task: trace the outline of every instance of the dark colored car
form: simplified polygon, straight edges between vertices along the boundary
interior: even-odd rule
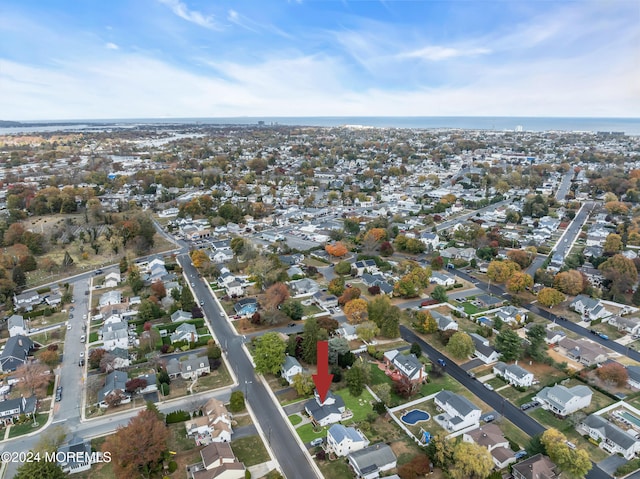
[[[443,359],[438,359],[437,362],[441,367],[446,367],[446,361]]]

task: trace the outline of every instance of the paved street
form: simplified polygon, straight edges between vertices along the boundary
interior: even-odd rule
[[[436,230],[440,232],[444,231],[468,219],[473,216],[479,215],[481,216],[483,212],[493,211],[502,206],[509,204],[512,200],[505,200],[498,202],[479,209],[467,212],[457,216],[449,220],[443,222],[436,226]]]

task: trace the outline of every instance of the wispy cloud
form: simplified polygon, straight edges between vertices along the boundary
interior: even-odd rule
[[[116,44],[112,42],[109,42],[105,44],[105,47],[110,50],[118,50],[119,48],[120,47]]]
[[[440,61],[460,57],[465,57],[483,55],[491,53],[491,50],[486,48],[471,48],[467,49],[438,46],[429,46],[420,49],[400,54],[398,58],[417,58],[429,61]]]
[[[157,0],[161,3],[168,6],[172,10],[174,14],[187,21],[208,29],[220,29],[219,25],[215,21],[213,15],[206,15],[196,10],[192,10],[183,2],[179,0]]]

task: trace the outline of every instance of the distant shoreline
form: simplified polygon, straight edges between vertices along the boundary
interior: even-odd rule
[[[534,117],[486,117],[460,116],[424,117],[412,117],[229,117],[207,118],[148,118],[18,121],[0,121],[0,134],[30,133],[103,128],[130,128],[140,126],[181,126],[263,126],[354,127],[414,129],[449,129],[528,132],[560,131],[567,132],[616,132],[634,136],[640,135],[640,118]]]

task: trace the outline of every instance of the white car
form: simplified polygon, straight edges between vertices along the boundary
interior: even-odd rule
[[[67,326],[67,330],[71,330],[72,329],[72,325],[68,323]]]

